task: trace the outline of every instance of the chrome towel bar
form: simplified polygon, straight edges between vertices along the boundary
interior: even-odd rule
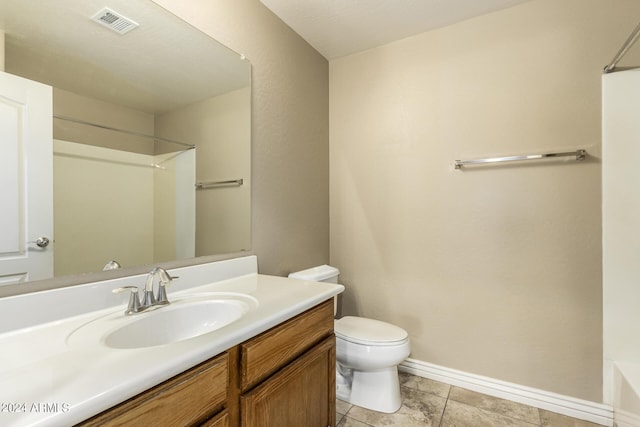
[[[555,157],[564,157],[573,156],[577,162],[585,159],[587,154],[586,150],[581,149],[571,152],[552,153],[516,156],[501,157],[480,159],[468,160],[455,160],[454,165],[455,169],[460,169],[464,166],[468,165],[492,163],[516,161],[533,160]]]
[[[195,184],[196,189],[199,190],[203,189],[223,187],[230,186],[239,186],[243,185],[243,179],[241,179],[222,181],[199,182]]]

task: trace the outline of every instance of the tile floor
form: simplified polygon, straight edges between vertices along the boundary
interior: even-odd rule
[[[514,402],[489,396],[435,381],[400,372],[400,381],[403,400],[403,405],[396,413],[390,414],[379,413],[349,404],[338,399],[336,407],[336,419],[337,427],[380,427],[384,426],[405,427],[429,426],[434,427],[597,427],[597,424],[571,418]]]

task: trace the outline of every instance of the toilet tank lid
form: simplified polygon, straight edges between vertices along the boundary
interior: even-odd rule
[[[325,264],[325,265],[318,266],[296,272],[290,273],[288,277],[290,278],[303,280],[314,281],[322,281],[339,275],[339,270],[336,268]]]

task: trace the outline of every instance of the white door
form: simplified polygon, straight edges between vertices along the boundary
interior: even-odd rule
[[[0,285],[15,284],[30,280],[53,278],[53,231],[52,88],[46,85],[9,74],[0,72]]]

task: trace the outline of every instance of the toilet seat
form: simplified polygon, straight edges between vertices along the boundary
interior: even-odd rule
[[[405,343],[408,339],[408,333],[401,328],[382,321],[367,318],[351,316],[346,316],[335,321],[334,326],[335,336],[344,340],[357,344],[377,346],[393,346]]]

